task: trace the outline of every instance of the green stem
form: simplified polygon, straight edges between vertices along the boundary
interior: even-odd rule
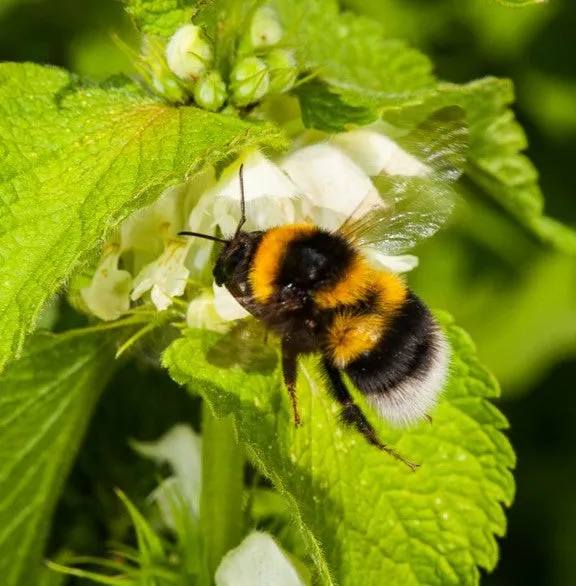
[[[216,419],[208,404],[204,400],[202,416],[202,486],[199,525],[203,548],[204,574],[200,584],[210,585],[214,583],[214,574],[224,555],[239,544],[242,537],[243,524],[244,458],[243,452],[236,439],[231,418]]]

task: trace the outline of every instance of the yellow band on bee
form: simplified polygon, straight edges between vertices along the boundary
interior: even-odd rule
[[[253,295],[256,301],[264,303],[271,298],[275,290],[274,283],[284,259],[288,245],[299,236],[311,233],[319,229],[311,224],[291,224],[270,229],[264,235],[257,249],[250,269],[249,278]]]
[[[334,321],[329,328],[326,340],[328,352],[336,366],[343,368],[362,354],[371,351],[377,346],[382,335],[386,320],[384,315],[371,313],[371,314],[353,316],[346,313],[335,315]]]
[[[393,273],[382,271],[375,271],[373,283],[377,294],[377,306],[379,310],[387,314],[396,313],[403,305],[406,299],[408,293],[408,289],[402,279],[397,275]]]
[[[368,277],[368,291],[376,294],[376,302],[372,312],[364,314],[356,315],[351,313],[352,309],[345,309],[335,315],[333,322],[329,325],[326,341],[328,353],[337,367],[343,368],[364,354],[375,349],[385,335],[393,316],[399,312],[405,303],[408,291],[402,280],[396,274],[372,270]],[[344,279],[343,283],[353,286],[355,279]],[[346,298],[346,294],[341,294],[339,298],[341,304]],[[366,289],[362,297],[366,299]]]
[[[364,298],[372,280],[373,271],[367,263],[360,255],[356,255],[349,266],[342,275],[339,281],[324,290],[318,291],[313,297],[318,308],[323,309],[333,309],[340,305],[350,305]]]

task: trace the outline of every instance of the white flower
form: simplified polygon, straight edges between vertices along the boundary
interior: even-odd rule
[[[176,532],[178,526],[176,519],[182,512],[182,504],[194,523],[198,522],[202,482],[202,439],[189,425],[178,424],[155,442],[131,442],[135,450],[141,455],[154,461],[159,465],[166,463],[172,468],[174,474],[163,481],[150,496],[157,503],[164,523],[169,528]],[[215,576],[216,586],[305,586],[305,583],[288,557],[269,534],[261,532],[253,532],[245,538],[239,546],[227,552],[216,571]]]
[[[111,321],[117,319],[129,310],[130,302],[129,296],[132,285],[132,275],[127,271],[118,269],[118,265],[120,253],[120,248],[118,244],[108,244],[108,249],[104,251],[103,257],[94,274],[90,285],[80,291],[81,296],[88,309],[96,316],[105,321]]]
[[[131,300],[138,300],[146,291],[151,290],[151,300],[160,312],[166,309],[173,303],[173,298],[181,296],[184,292],[190,273],[189,269],[185,266],[185,260],[192,242],[178,239],[168,241],[164,251],[157,260],[145,266],[139,273],[134,282],[134,288],[131,294]]]
[[[259,7],[256,11],[253,17],[250,29],[251,44],[255,48],[273,46],[280,42],[283,36],[283,30],[276,11],[273,7],[264,5]]]
[[[338,228],[344,220],[353,214],[358,216],[374,206],[382,206],[383,202],[376,188],[367,174],[340,149],[328,143],[321,143],[299,149],[283,160],[280,165],[290,178],[306,196],[311,205],[311,221],[330,230]]]
[[[175,238],[185,216],[183,201],[188,193],[188,187],[184,184],[168,188],[155,203],[130,216],[122,225],[120,240],[122,253],[131,252],[136,265],[132,267],[136,274],[144,264],[158,257],[164,249],[166,239]]]
[[[248,311],[242,307],[238,301],[231,295],[225,287],[218,287],[214,282],[213,287],[214,295],[213,299],[214,309],[223,321],[232,321],[250,316],[249,315]]]
[[[197,231],[208,232],[214,224],[211,212],[206,209],[207,201],[201,196],[214,184],[214,174],[212,170],[198,175],[188,182],[166,189],[160,199],[152,205],[131,217],[123,226],[121,232],[121,247],[124,254],[130,253],[132,262],[132,272],[136,275],[131,296],[132,301],[138,299],[147,291],[151,291],[151,299],[158,310],[163,310],[172,304],[174,297],[179,297],[184,293],[191,268],[204,266],[208,259],[210,248],[207,241],[198,239],[183,239],[176,235],[184,226],[184,218],[188,217],[192,228]]]
[[[178,512],[174,509],[182,503],[186,506],[193,521],[198,519],[201,490],[202,468],[201,445],[201,437],[188,425],[179,424],[175,426],[155,442],[146,443],[133,441],[132,445],[138,453],[155,461],[159,464],[168,463],[174,471],[174,475],[163,481],[156,490],[152,493],[151,498],[157,502],[164,521],[168,527],[175,529],[174,515]]]
[[[204,291],[190,302],[187,309],[186,320],[188,327],[199,329],[205,329],[218,332],[225,332],[228,328],[228,322],[248,316],[248,314],[231,295],[227,294],[227,290],[214,284],[213,291]]]
[[[216,586],[306,586],[288,557],[281,549],[270,535],[262,532],[253,532],[245,538],[238,547],[230,551],[225,555],[216,571],[215,578]]]
[[[301,198],[302,190],[295,185],[280,168],[257,151],[250,151],[224,171],[220,180],[208,194],[214,202],[213,212],[214,218],[226,238],[234,234],[240,215],[240,196],[239,167],[243,164],[244,187],[247,215],[246,230],[255,230],[282,224],[295,222],[302,219],[302,204],[306,202]]]
[[[211,46],[203,39],[202,32],[200,28],[192,24],[181,26],[171,38],[166,48],[166,60],[171,71],[182,79],[195,79],[203,74],[213,58]]]
[[[391,176],[401,175],[410,177],[414,176],[425,177],[432,170],[414,156],[404,150],[393,140],[380,132],[385,126],[381,123],[375,123],[369,127],[339,134],[331,138],[332,142],[342,149],[367,175],[374,176],[385,174]]]

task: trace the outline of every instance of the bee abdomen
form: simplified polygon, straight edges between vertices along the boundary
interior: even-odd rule
[[[348,364],[345,369],[353,384],[357,387],[385,420],[394,425],[406,425],[423,418],[435,405],[444,385],[449,365],[449,347],[438,325],[428,309],[416,295],[409,291],[403,306],[391,320],[378,344],[371,350]]]

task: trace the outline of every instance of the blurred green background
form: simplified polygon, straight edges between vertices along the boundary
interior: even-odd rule
[[[466,198],[451,228],[420,249],[421,266],[410,278],[415,289],[433,306],[450,311],[475,340],[482,360],[496,374],[504,390],[500,406],[511,422],[510,435],[518,455],[516,502],[509,513],[509,531],[501,543],[501,560],[496,571],[482,582],[489,586],[532,585],[576,585],[576,412],[576,260],[545,249],[491,203],[473,196]],[[539,170],[549,215],[576,227],[576,206],[573,186],[576,140],[576,3],[565,0],[523,9],[504,8],[488,0],[348,0],[342,5],[378,19],[388,37],[404,38],[432,57],[440,78],[462,83],[488,74],[513,78],[517,89],[516,114],[530,138],[529,155]],[[110,487],[133,484],[133,492],[145,495],[151,486],[140,468],[148,466],[126,449],[119,452],[113,446],[126,445],[126,438],[154,439],[176,419],[196,413],[192,400],[157,372],[142,367],[137,377],[120,374],[103,399],[57,515],[61,525],[51,538],[54,548],[72,541],[81,551],[104,554],[103,539],[121,536],[126,527],[118,527],[117,504]],[[99,81],[116,72],[132,73],[130,61],[113,40],[115,34],[129,43],[138,39],[118,0],[0,0],[0,60],[29,61],[58,65]],[[151,396],[146,389],[161,393],[164,410],[158,407],[158,394]]]

